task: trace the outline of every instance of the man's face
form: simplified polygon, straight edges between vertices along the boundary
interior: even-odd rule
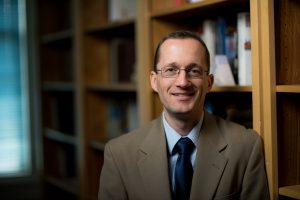
[[[185,70],[180,70],[179,75],[173,78],[163,77],[160,71],[156,73],[152,71],[150,77],[152,89],[157,92],[164,107],[164,110],[167,115],[186,117],[194,117],[199,118],[204,106],[205,97],[212,87],[213,79],[212,75],[209,75],[205,72],[202,78],[189,77]],[[161,46],[159,60],[157,64],[157,70],[160,70],[166,66],[175,66],[181,69],[186,69],[192,66],[197,66],[207,72],[208,68],[206,61],[205,51],[200,42],[194,39],[167,39]]]

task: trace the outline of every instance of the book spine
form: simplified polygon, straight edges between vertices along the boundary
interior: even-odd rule
[[[210,53],[210,59],[211,69],[211,73],[214,73],[214,60],[216,49],[216,25],[215,21],[211,20],[205,20],[203,23],[203,28],[202,26],[203,31],[202,32],[202,36],[201,36],[207,47]]]
[[[109,16],[108,17],[110,22],[118,21],[123,20],[127,18],[132,18],[136,16],[136,0],[109,0],[108,3],[109,3],[108,8],[109,12]]]
[[[251,41],[250,20],[250,14],[248,13],[239,13],[238,16],[237,24],[238,38],[238,77],[239,85],[252,85],[252,73],[251,52]]]

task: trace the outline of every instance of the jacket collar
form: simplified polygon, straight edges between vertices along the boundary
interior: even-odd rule
[[[168,170],[169,172],[168,163],[168,159],[166,141],[161,116],[153,122],[151,127],[143,142],[141,143],[140,148],[139,158],[137,163],[142,179],[144,185],[147,193],[145,196],[148,199],[160,199],[171,200],[171,194]]]
[[[227,159],[220,153],[225,150],[227,146],[227,142],[222,136],[216,118],[206,112],[205,113],[203,124],[201,130],[196,158],[194,175],[191,192],[191,199],[212,199],[214,195],[227,163]],[[160,199],[171,200],[171,192],[169,180],[169,172],[166,140],[161,117],[160,117],[154,121],[151,126],[148,133],[140,146],[139,158],[137,164],[145,187],[147,192],[146,196],[150,199]]]
[[[195,165],[196,163],[193,179],[191,193],[191,199],[213,199],[213,197],[228,161],[227,158],[220,153],[225,150],[227,146],[227,143],[219,129],[219,123],[215,120],[219,119],[215,117],[206,112],[205,113],[204,120],[200,135],[198,149],[197,148],[196,160]]]

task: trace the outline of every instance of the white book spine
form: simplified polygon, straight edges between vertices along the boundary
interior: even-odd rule
[[[238,17],[237,23],[238,39],[238,77],[239,85],[252,85],[252,72],[251,51],[251,40],[250,19],[250,14],[248,13],[239,13],[237,17]]]
[[[214,60],[216,49],[216,25],[215,21],[211,20],[205,20],[203,23],[203,30],[202,39],[205,43],[209,51],[210,55],[211,73],[215,72],[214,71]]]
[[[136,16],[136,0],[110,0],[108,1],[109,17],[109,21],[113,21],[111,22],[123,20],[127,18],[131,18]]]

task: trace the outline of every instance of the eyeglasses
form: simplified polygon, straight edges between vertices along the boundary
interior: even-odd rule
[[[161,72],[161,75],[166,78],[174,78],[178,77],[181,70],[184,70],[186,73],[188,77],[193,78],[203,78],[205,73],[208,73],[208,70],[203,70],[203,69],[196,66],[190,68],[182,69],[176,66],[164,66],[166,67],[162,67],[160,70],[156,70],[156,74],[157,72]]]

